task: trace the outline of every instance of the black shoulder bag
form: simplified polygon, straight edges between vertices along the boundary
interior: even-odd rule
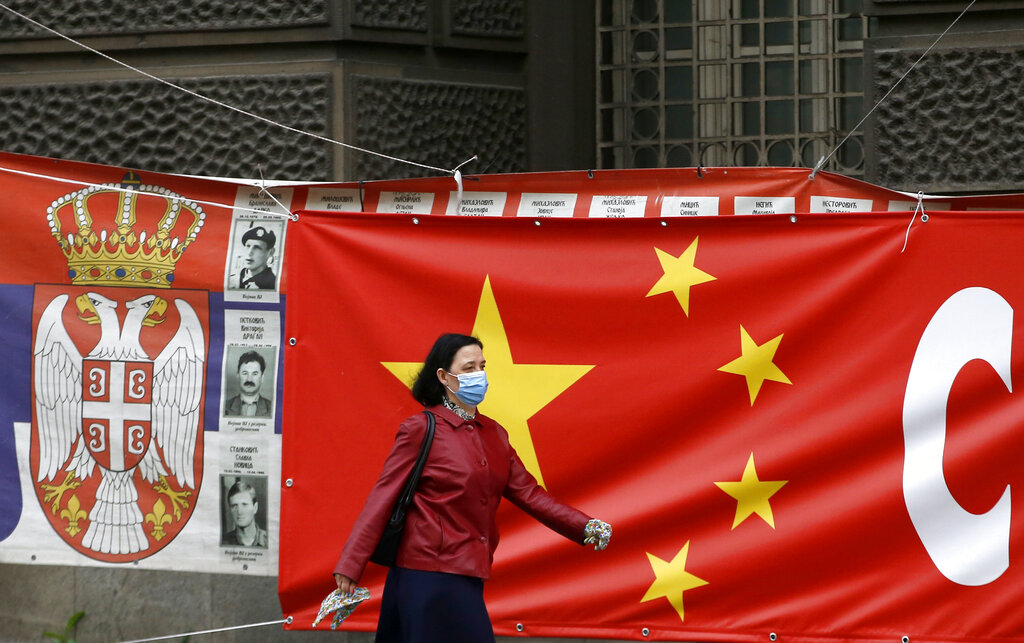
[[[428,420],[427,428],[416,463],[406,482],[402,493],[396,502],[387,525],[375,550],[369,560],[379,565],[391,567],[395,565],[400,544],[402,540],[405,525],[406,511],[412,500],[431,447],[435,429],[435,418],[430,411],[424,410]]]

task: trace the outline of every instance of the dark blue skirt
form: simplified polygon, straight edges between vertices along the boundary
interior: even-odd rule
[[[432,572],[392,567],[388,573],[383,593],[381,610],[375,639],[376,643],[479,643],[496,641],[483,598],[483,581],[478,578],[440,572]]]

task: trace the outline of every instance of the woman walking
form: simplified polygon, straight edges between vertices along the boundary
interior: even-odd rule
[[[376,638],[377,643],[478,643],[495,639],[483,599],[483,582],[488,579],[499,535],[495,517],[502,496],[550,528],[578,544],[593,543],[598,551],[606,546],[611,532],[610,526],[556,500],[535,482],[510,444],[507,432],[493,420],[476,411],[488,388],[482,342],[471,336],[445,333],[434,343],[412,388],[413,397],[435,416],[435,434],[416,491],[408,510],[403,540],[386,580]],[[342,593],[353,591],[376,547],[393,508],[419,454],[428,423],[427,415],[419,413],[403,421],[381,474],[351,532],[333,574]]]

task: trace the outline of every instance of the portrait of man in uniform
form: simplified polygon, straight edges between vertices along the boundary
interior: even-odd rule
[[[248,229],[242,236],[242,268],[232,279],[231,287],[239,289],[251,289],[274,290],[278,279],[269,264],[273,260],[277,238],[274,232],[261,225],[257,225]]]

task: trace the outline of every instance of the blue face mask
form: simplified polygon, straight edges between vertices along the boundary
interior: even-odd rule
[[[453,392],[456,397],[466,405],[474,407],[480,404],[484,399],[488,386],[487,376],[485,371],[476,371],[476,372],[457,374],[449,373],[457,378],[459,382],[459,389]]]

